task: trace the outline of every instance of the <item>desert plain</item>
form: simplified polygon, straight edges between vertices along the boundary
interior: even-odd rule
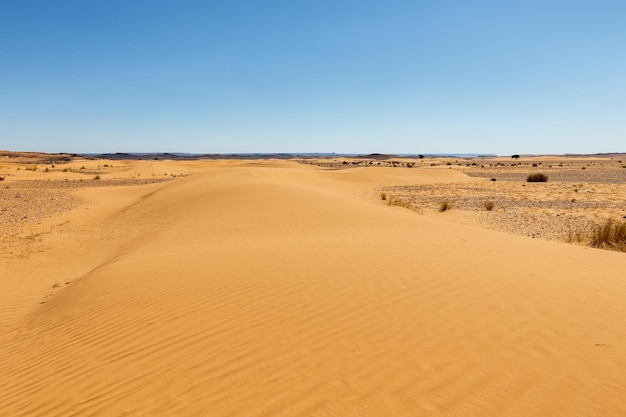
[[[626,217],[626,155],[499,158],[355,158],[272,160],[99,160],[73,156],[2,152],[0,162],[0,416],[585,416],[625,416],[626,404],[626,252],[588,247],[584,237],[599,221]],[[545,172],[548,183],[526,183],[527,174]]]

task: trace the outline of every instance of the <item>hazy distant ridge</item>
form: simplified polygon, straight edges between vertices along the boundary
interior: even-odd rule
[[[92,153],[78,154],[83,157],[116,160],[136,160],[159,159],[189,160],[198,159],[281,159],[304,158],[321,158],[342,157],[365,158],[388,158],[399,157],[408,158],[431,157],[451,157],[464,158],[487,157],[495,157],[495,154],[387,154],[371,154],[367,155],[357,154],[331,153],[226,153],[214,154],[168,152],[164,153]]]

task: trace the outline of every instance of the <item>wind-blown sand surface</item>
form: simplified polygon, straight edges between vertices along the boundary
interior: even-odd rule
[[[90,203],[39,222],[40,234],[27,232],[2,240],[0,296],[0,416],[112,416],[129,415],[226,416],[626,416],[626,254],[526,238],[444,221],[380,203],[374,191],[385,186],[480,181],[451,169],[363,168],[336,171],[286,162],[133,162],[103,175],[103,179],[175,172],[183,178],[132,187],[84,187],[77,195]]]

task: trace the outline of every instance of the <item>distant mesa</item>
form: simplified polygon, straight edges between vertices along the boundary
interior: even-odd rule
[[[286,159],[301,158],[305,159],[312,158],[325,158],[342,157],[359,159],[380,160],[388,160],[394,158],[412,158],[453,157],[460,158],[493,157],[497,155],[491,154],[384,154],[380,153],[362,154],[324,153],[232,153],[210,154],[182,153],[132,153],[119,152],[115,153],[98,153],[80,154],[80,156],[87,158],[117,160],[149,160],[153,159],[174,160],[223,159]]]
[[[298,157],[303,158],[308,158],[331,157],[335,154],[311,153],[302,154],[282,153],[242,153],[220,154],[206,154],[184,153],[119,153],[104,153],[100,154],[92,153],[79,155],[87,158],[117,160],[176,160],[225,159],[290,159]]]
[[[395,157],[395,155],[390,155],[378,153],[371,153],[373,154],[365,155],[360,155],[356,158],[365,159],[382,160],[386,160]]]

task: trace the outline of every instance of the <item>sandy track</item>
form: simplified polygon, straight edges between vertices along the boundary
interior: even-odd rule
[[[392,169],[325,171],[292,164],[223,165],[192,176],[142,188],[102,207],[101,212],[75,220],[77,226],[47,248],[69,264],[76,258],[69,244],[73,233],[83,232],[84,244],[93,244],[76,263],[87,270],[49,296],[43,304],[23,300],[4,319],[0,339],[0,416],[165,415],[260,416],[422,416],[621,416],[626,414],[626,304],[626,258],[621,254],[517,237],[428,218],[401,208],[384,206],[371,194],[378,186],[459,181],[462,175],[451,170]],[[21,280],[37,265],[38,254],[27,263],[14,263],[12,280]]]

